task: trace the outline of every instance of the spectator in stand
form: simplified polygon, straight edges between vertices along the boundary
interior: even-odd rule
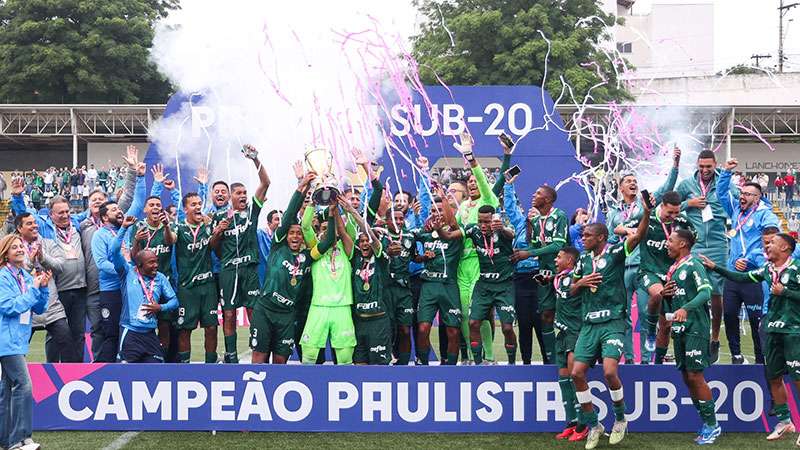
[[[70,179],[70,196],[71,200],[75,200],[80,198],[81,192],[79,187],[82,183],[80,181],[80,177],[78,173],[78,169],[74,168],[71,172]]]
[[[45,173],[43,178],[44,184],[44,190],[45,192],[49,192],[53,189],[54,177],[54,170],[51,166]]]
[[[775,182],[775,186],[778,194],[783,193],[785,184],[782,176],[780,172],[779,172],[776,177]]]
[[[90,168],[86,171],[85,186],[88,186],[88,191],[93,191],[97,185],[98,173],[94,166],[94,164],[90,164]]]
[[[757,182],[762,188],[763,192],[768,192],[769,188],[769,176],[764,173],[760,173],[757,178]]]
[[[795,177],[790,170],[783,178],[785,194],[785,198],[787,206],[791,206],[791,202],[793,201],[793,197],[795,184]]]
[[[105,192],[107,192],[108,173],[105,167],[103,165],[98,173],[98,180],[99,188]]]
[[[797,232],[800,227],[800,219],[799,221],[797,215],[793,214],[792,214],[788,222],[788,227],[790,232]]]
[[[0,201],[3,201],[5,198],[5,192],[7,188],[7,183],[4,175],[0,174]]]

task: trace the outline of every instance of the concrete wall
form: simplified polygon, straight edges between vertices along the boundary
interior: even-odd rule
[[[771,151],[767,146],[762,143],[734,143],[732,146],[732,156],[739,160],[739,166],[737,170],[747,173],[761,172],[774,173],[785,173],[790,169],[796,171],[800,170],[800,144],[772,144],[775,150]]]
[[[87,143],[87,150],[86,165],[94,164],[96,168],[105,167],[109,166],[109,159],[118,165],[122,163],[122,157],[125,153],[128,145],[136,145],[139,151],[139,160],[143,161],[149,146],[149,143]]]
[[[636,98],[636,103],[644,105],[734,105],[747,106],[800,105],[800,73],[783,73],[770,76],[765,74],[739,75],[729,75],[723,78],[714,76],[679,78],[668,78],[633,81],[632,93]]]

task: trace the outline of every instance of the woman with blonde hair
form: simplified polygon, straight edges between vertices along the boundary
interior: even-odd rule
[[[0,381],[0,446],[10,450],[35,450],[41,447],[31,439],[32,431],[32,410],[33,402],[31,382],[25,359],[31,332],[31,313],[42,314],[46,308],[49,293],[47,285],[51,276],[51,272],[40,272],[34,275],[24,269],[26,255],[24,242],[17,234],[11,234],[0,239],[0,337],[0,367],[2,374]]]

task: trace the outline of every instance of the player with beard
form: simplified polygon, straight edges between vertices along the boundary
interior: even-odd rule
[[[503,176],[499,176],[494,186],[490,187],[483,169],[479,164],[473,153],[473,139],[466,128],[460,136],[459,143],[453,144],[470,166],[472,174],[467,181],[467,187],[469,198],[459,204],[456,218],[458,226],[462,228],[477,223],[479,207],[488,205],[495,208],[499,207],[498,197],[502,191],[505,180]],[[468,316],[475,284],[479,280],[480,268],[477,254],[471,239],[464,239],[462,259],[459,264],[457,278],[462,316]],[[493,316],[489,320],[482,322],[480,331],[482,344],[481,348],[485,353],[485,358],[489,363],[494,363],[493,346]],[[511,155],[513,151],[513,143],[508,143],[501,138],[500,141],[504,155],[500,171],[502,175],[509,167]],[[470,331],[468,321],[462,321],[462,359],[466,359],[466,343],[470,341]]]
[[[317,177],[313,172],[304,176],[293,195],[286,210],[285,218],[275,231],[267,267],[266,283],[254,306],[250,332],[250,345],[253,351],[252,363],[267,363],[272,354],[272,364],[285,364],[290,356],[295,343],[299,299],[310,282],[311,262],[318,259],[331,247],[335,238],[335,225],[332,214],[330,214],[325,238],[311,250],[304,250],[302,230],[297,220],[297,215],[310,184]]]
[[[222,295],[223,327],[225,352],[224,363],[238,363],[236,311],[242,306],[251,318],[253,305],[259,295],[260,287],[257,268],[259,260],[257,234],[258,220],[270,182],[266,169],[258,159],[257,149],[250,145],[245,145],[242,150],[245,157],[253,162],[258,173],[259,184],[248,206],[247,188],[242,183],[232,183],[231,188],[231,209],[217,212],[212,218],[212,228],[224,220],[227,224],[219,247],[216,251],[221,263],[219,286]]]
[[[766,282],[770,284],[769,309],[765,318],[766,326],[765,370],[779,422],[767,439],[776,440],[794,432],[796,427],[791,421],[789,408],[787,402],[787,392],[783,379],[788,374],[796,387],[800,389],[800,262],[792,257],[796,247],[796,241],[791,235],[781,233],[774,235],[766,251],[768,262],[762,267],[745,272],[728,270],[708,258],[701,256],[704,265],[729,280],[734,280],[741,283],[757,283]],[[795,444],[800,445],[800,437]]]
[[[694,232],[684,229],[676,229],[670,235],[667,243],[668,255],[674,262],[668,269],[665,279],[666,283],[662,292],[665,312],[672,317],[672,337],[675,349],[676,365],[681,372],[695,406],[704,424],[694,442],[703,445],[713,443],[721,433],[721,428],[716,419],[715,406],[710,389],[704,377],[704,371],[709,365],[709,347],[710,325],[708,304],[710,299],[711,285],[702,262],[691,254],[691,248],[694,243]]]
[[[202,199],[197,193],[188,193],[183,198],[182,203],[186,219],[176,225],[177,240],[175,246],[178,281],[177,295],[179,302],[177,325],[179,331],[178,354],[179,362],[189,363],[191,358],[191,333],[199,324],[204,330],[205,363],[217,363],[217,310],[219,299],[211,268],[211,249],[217,246],[222,238],[222,234],[229,224],[226,218],[221,221],[213,228],[202,213]]]
[[[680,194],[683,202],[682,207],[697,233],[697,238],[692,250],[695,255],[703,254],[709,257],[717,264],[725,264],[728,254],[728,239],[726,235],[726,223],[728,219],[718,197],[717,181],[720,173],[717,169],[716,154],[710,150],[704,150],[699,153],[697,161],[697,170],[692,177],[682,180],[676,189]],[[722,277],[715,273],[710,273],[710,279],[712,286],[711,308],[712,324],[710,351],[710,360],[712,364],[718,360],[719,352],[719,332],[723,315]]]
[[[115,240],[110,249],[110,256],[115,268],[122,278],[121,284],[123,305],[120,323],[123,330],[120,342],[118,360],[127,363],[157,363],[165,361],[163,348],[155,331],[158,325],[157,314],[177,309],[178,301],[168,277],[159,271],[159,261],[156,253],[147,248],[141,250],[128,262],[122,257],[121,246],[125,239],[125,233],[137,220],[132,216],[126,216]]]
[[[656,346],[656,323],[648,324],[647,309],[648,302],[652,303],[659,301],[649,297],[648,288],[642,285],[640,275],[640,252],[637,248],[630,257],[626,259],[626,267],[625,282],[628,306],[630,312],[634,294],[636,295],[640,341],[641,363],[649,363]],[[637,176],[631,172],[625,172],[620,176],[619,186],[620,202],[609,207],[606,221],[610,236],[609,242],[614,243],[618,242],[621,236],[616,232],[618,227],[628,222],[637,221],[641,218],[642,210]],[[678,176],[681,151],[676,145],[673,151],[673,165],[664,184],[653,193],[656,203],[660,203],[664,193],[673,190]],[[634,363],[633,338],[633,327],[630,322],[626,335],[624,353],[626,362]],[[664,322],[660,326],[667,334],[660,336],[668,338],[668,328]],[[657,312],[654,318],[651,314],[650,319],[659,320]],[[643,333],[647,324],[647,333]],[[666,352],[660,356],[662,360]]]
[[[646,202],[642,202],[643,216],[635,233],[622,242],[612,245],[607,245],[608,231],[605,225],[596,223],[587,225],[584,229],[583,236],[585,251],[577,265],[570,295],[583,295],[583,322],[575,346],[572,376],[575,384],[577,401],[581,404],[579,423],[590,427],[586,445],[587,449],[595,448],[604,432],[604,426],[598,422],[597,414],[593,407],[587,379],[587,371],[598,359],[602,357],[603,370],[613,405],[615,420],[609,442],[613,446],[624,438],[627,427],[623,389],[618,373],[619,360],[623,353],[623,342],[627,325],[626,317],[628,313],[624,285],[625,258],[634,250],[646,233],[650,217],[650,209]]]
[[[137,223],[135,227],[136,231],[131,240],[131,259],[136,260],[138,253],[143,250],[149,250],[157,257],[158,272],[164,275],[168,282],[172,281],[172,250],[177,238],[176,234],[170,227],[170,220],[163,208],[161,200],[158,196],[151,196],[146,200],[144,209],[145,220]],[[170,355],[171,327],[176,318],[176,307],[157,312],[157,319],[158,337],[165,355]]]

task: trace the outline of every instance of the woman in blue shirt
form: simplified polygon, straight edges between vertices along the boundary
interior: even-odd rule
[[[39,445],[32,441],[32,410],[33,400],[31,382],[25,358],[31,333],[31,313],[42,314],[46,308],[48,297],[47,285],[51,276],[51,272],[40,272],[34,277],[24,269],[26,247],[18,235],[9,235],[0,239],[0,337],[0,367],[3,371],[0,386],[0,446],[9,449],[38,449]]]

